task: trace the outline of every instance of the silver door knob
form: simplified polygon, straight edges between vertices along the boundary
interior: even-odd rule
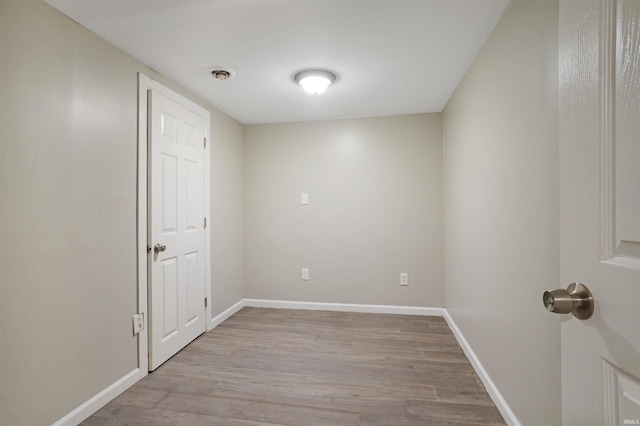
[[[575,282],[569,285],[566,290],[562,289],[557,289],[545,291],[543,295],[543,302],[546,309],[550,312],[561,314],[566,314],[571,313],[577,318],[583,320],[590,318],[594,310],[594,301],[591,293],[584,284]]]
[[[166,249],[166,245],[164,245],[157,243],[154,247],[154,253],[164,252]]]

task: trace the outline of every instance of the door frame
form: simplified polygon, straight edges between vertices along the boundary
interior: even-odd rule
[[[207,141],[205,148],[204,171],[204,212],[207,219],[207,226],[205,230],[204,257],[205,261],[204,268],[205,296],[209,302],[205,310],[205,332],[211,329],[211,248],[210,187],[211,142],[210,133],[210,112],[204,108],[177,93],[142,73],[138,73],[138,123],[137,156],[137,239],[136,247],[137,253],[137,313],[144,315],[144,330],[138,334],[138,366],[141,378],[147,375],[149,366],[148,358],[149,348],[148,286],[150,285],[147,267],[148,261],[147,247],[149,243],[147,227],[149,214],[148,207],[148,146],[147,131],[148,115],[147,94],[148,90],[154,90],[184,106],[188,109],[204,117],[205,121],[204,135]]]

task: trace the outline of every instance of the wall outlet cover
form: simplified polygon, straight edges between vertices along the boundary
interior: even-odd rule
[[[144,330],[144,318],[143,314],[137,314],[133,315],[133,334],[136,335],[141,331]]]
[[[408,273],[401,273],[400,276],[400,285],[403,286],[408,286],[409,284],[409,282]]]

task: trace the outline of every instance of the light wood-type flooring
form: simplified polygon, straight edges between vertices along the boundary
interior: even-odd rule
[[[358,425],[504,425],[503,420],[442,317],[255,308],[245,307],[209,333],[204,334],[164,364],[85,421],[84,425]]]

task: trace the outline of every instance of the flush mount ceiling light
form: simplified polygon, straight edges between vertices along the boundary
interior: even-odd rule
[[[304,90],[310,94],[322,94],[327,88],[327,87],[336,81],[336,74],[328,70],[316,69],[311,69],[298,72],[294,76],[294,81],[300,85]]]

